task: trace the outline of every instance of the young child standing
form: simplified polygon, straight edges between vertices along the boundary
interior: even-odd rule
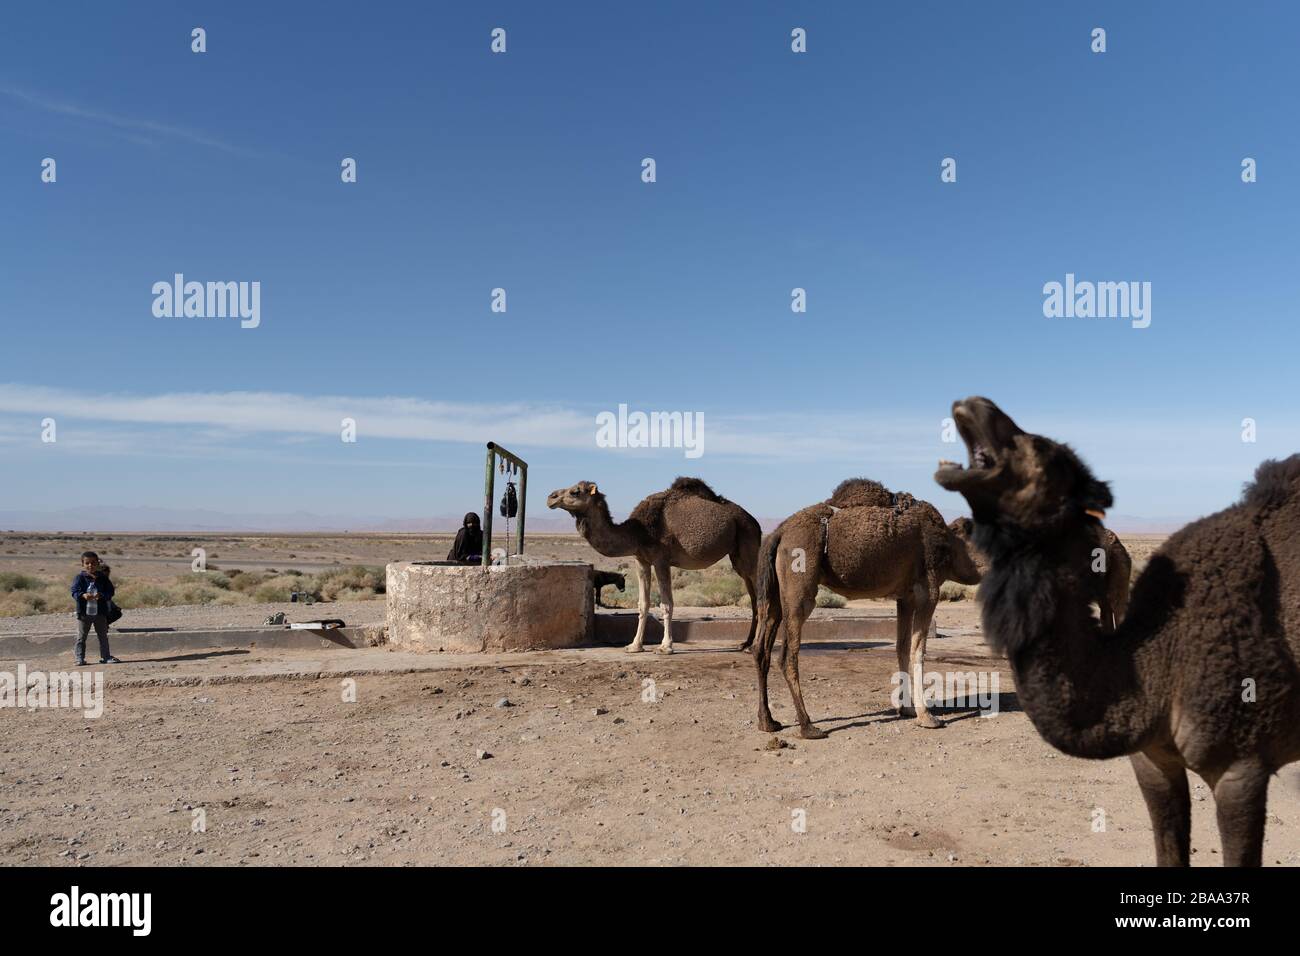
[[[102,664],[121,662],[110,654],[108,635],[108,605],[114,594],[114,586],[100,563],[98,555],[92,551],[86,551],[81,555],[82,569],[72,582],[71,593],[76,602],[76,615],[78,623],[78,637],[75,647],[75,661],[78,666],[85,665],[85,647],[91,626],[95,629],[99,644]]]

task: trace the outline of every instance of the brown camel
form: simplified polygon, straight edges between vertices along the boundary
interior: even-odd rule
[[[989,555],[991,568],[980,589],[986,638],[1010,660],[1021,705],[1044,739],[1069,755],[1100,759],[1130,755],[1153,825],[1158,865],[1188,865],[1190,848],[1190,802],[1186,770],[1196,773],[1213,789],[1225,865],[1261,864],[1268,779],[1280,767],[1300,757],[1300,456],[1262,463],[1238,504],[1184,527],[1153,556],[1135,584],[1128,610],[1114,634],[1106,634],[1088,610],[1094,598],[1091,564],[1098,517],[1112,502],[1111,494],[1070,448],[1025,431],[988,399],[971,398],[953,405],[953,417],[969,451],[969,466],[943,463],[935,477],[940,486],[962,493],[972,508],[977,546]]]
[[[759,687],[758,726],[768,733],[782,729],[769,710],[767,679],[773,645],[779,629],[783,629],[782,668],[789,686],[803,738],[822,739],[827,733],[813,725],[804,706],[797,670],[802,626],[813,609],[820,584],[849,599],[894,597],[897,608],[897,661],[912,705],[899,708],[900,716],[913,716],[922,727],[942,726],[928,711],[923,690],[923,662],[927,635],[942,583],[947,579],[974,585],[981,578],[964,542],[947,527],[935,507],[906,494],[892,494],[879,483],[861,478],[842,482],[828,500],[795,513],[764,539],[758,567],[758,642],[754,651]]]
[[[754,607],[756,567],[761,531],[759,524],[746,510],[713,492],[709,486],[697,478],[678,477],[669,489],[649,496],[635,507],[626,521],[614,524],[604,496],[593,482],[582,481],[569,488],[553,491],[547,498],[548,508],[560,508],[575,516],[577,529],[593,548],[606,557],[636,556],[639,588],[637,631],[628,651],[641,652],[649,610],[652,567],[660,589],[664,634],[659,650],[664,653],[672,653],[671,623],[673,608],[671,568],[704,569],[727,556],[744,583]],[[755,618],[752,612],[749,634],[742,648],[750,646],[755,636]]]
[[[1124,615],[1129,597],[1132,562],[1126,548],[1114,532],[1098,525],[1096,529],[1098,536],[1093,548],[1091,569],[1096,573],[1091,580],[1096,588],[1094,599],[1098,606],[1102,628],[1108,632],[1115,631]],[[989,566],[988,558],[973,544],[974,524],[970,517],[961,517],[950,523],[949,528],[966,542],[981,576],[987,573]]]

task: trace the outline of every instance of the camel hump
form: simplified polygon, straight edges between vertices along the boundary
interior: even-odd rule
[[[910,506],[915,500],[912,495],[905,493],[892,493],[880,483],[873,480],[862,478],[844,480],[835,489],[827,503],[837,508],[864,507],[868,506],[904,509]]]
[[[697,477],[677,477],[670,487],[669,491],[706,499],[718,503],[726,503],[726,499],[716,494],[707,483]]]
[[[1300,453],[1281,460],[1271,459],[1263,462],[1256,469],[1254,481],[1246,487],[1242,500],[1247,506],[1262,510],[1269,510],[1279,507],[1300,493]]]

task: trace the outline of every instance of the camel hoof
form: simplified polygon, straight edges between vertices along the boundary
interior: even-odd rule
[[[748,640],[747,642],[743,643],[736,648],[736,651],[742,653],[749,652],[753,642]]]
[[[927,729],[939,729],[945,726],[942,722],[933,717],[930,713],[927,712],[920,715],[916,718],[916,723],[921,727]]]
[[[901,706],[897,708],[897,713],[900,718],[911,718],[917,716],[914,708],[910,706]]]
[[[633,653],[639,653],[643,651],[643,645],[636,643],[627,645],[624,649],[625,651]]]
[[[800,735],[805,739],[824,739],[828,737],[828,733],[810,724],[800,727]]]
[[[669,644],[661,644],[658,649],[658,652],[662,654],[673,654],[673,645]]]
[[[760,715],[758,723],[760,730],[769,733],[773,733],[783,730],[784,726],[769,715]]]

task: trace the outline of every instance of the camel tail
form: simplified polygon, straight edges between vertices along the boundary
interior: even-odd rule
[[[755,588],[757,596],[759,617],[768,618],[773,625],[779,624],[782,614],[776,563],[781,537],[781,527],[766,535],[761,542],[758,560],[757,579]]]

